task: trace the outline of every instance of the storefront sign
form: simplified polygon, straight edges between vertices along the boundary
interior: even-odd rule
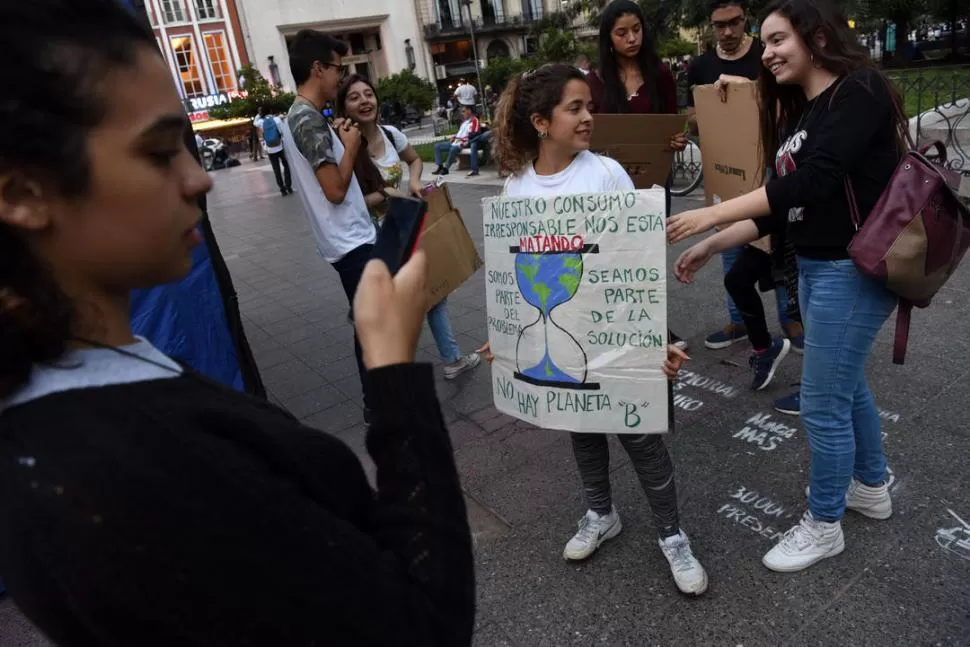
[[[244,90],[242,91],[233,91],[198,97],[188,98],[184,100],[184,104],[188,113],[190,120],[194,123],[206,121],[210,119],[208,111],[212,108],[226,104],[238,99],[244,98],[248,96],[248,92]]]

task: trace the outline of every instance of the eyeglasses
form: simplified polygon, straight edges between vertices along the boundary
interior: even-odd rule
[[[328,63],[330,62],[323,62],[317,61],[322,67],[327,68],[331,68],[336,70],[341,78],[347,75],[348,69],[347,65]]]
[[[742,25],[745,21],[745,16],[741,15],[734,18],[728,21],[712,21],[711,25],[716,30],[723,30],[729,28],[736,28]]]

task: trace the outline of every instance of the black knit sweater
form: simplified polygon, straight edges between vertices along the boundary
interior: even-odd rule
[[[0,415],[0,570],[13,597],[28,618],[60,646],[257,646],[470,645],[474,620],[474,582],[470,535],[451,446],[434,392],[430,366],[402,365],[371,372],[376,417],[366,443],[378,469],[378,492],[371,491],[357,457],[339,440],[303,426],[282,410],[208,383],[191,373],[170,379],[60,392],[11,409]]]

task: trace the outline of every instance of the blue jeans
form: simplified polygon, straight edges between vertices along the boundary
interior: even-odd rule
[[[447,364],[455,363],[461,356],[461,352],[454,337],[449,318],[447,306],[447,299],[444,299],[430,310],[427,315],[427,320],[436,343],[442,360]]]
[[[480,149],[486,149],[490,140],[491,130],[481,135],[470,143],[470,167],[473,172],[477,172],[479,169],[479,153]]]
[[[775,290],[776,302],[779,315],[779,321],[783,326],[792,323],[792,319],[788,316],[788,296],[787,291],[784,286],[778,286]],[[723,272],[725,276],[732,268],[740,253],[740,248],[732,248],[721,253]],[[728,295],[727,300],[730,319],[730,323],[736,325],[743,325],[743,318],[732,298]]]
[[[450,167],[453,161],[454,155],[460,152],[460,148],[454,145],[450,142],[438,142],[434,148],[434,158],[436,165],[445,167],[446,168]],[[442,163],[441,158],[441,153],[447,153],[447,157],[445,163]]]
[[[805,346],[801,390],[801,415],[811,448],[810,493],[808,507],[815,519],[828,522],[840,520],[844,514],[846,493],[852,477],[868,485],[879,485],[885,480],[886,466],[878,411],[865,379],[864,366],[878,332],[896,306],[898,298],[882,285],[860,273],[852,260],[820,261],[799,257],[799,298],[805,333]]]

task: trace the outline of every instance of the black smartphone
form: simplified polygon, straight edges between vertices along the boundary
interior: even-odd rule
[[[371,257],[383,260],[393,276],[408,262],[416,247],[426,218],[427,204],[424,200],[411,198],[391,197],[389,201],[383,224],[378,234],[378,238]]]

